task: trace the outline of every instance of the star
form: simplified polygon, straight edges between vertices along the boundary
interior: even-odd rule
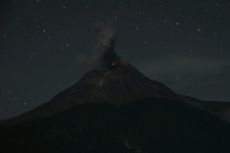
[[[9,88],[7,92],[10,94],[12,93],[12,90],[10,89]]]
[[[69,42],[68,44],[67,42],[65,45],[66,48],[69,48],[70,46]]]
[[[2,34],[3,39],[4,38],[7,38],[7,35],[6,34]]]
[[[167,23],[168,21],[168,19],[164,19],[163,22]]]
[[[180,79],[180,77],[176,77],[176,81],[179,81]]]
[[[38,21],[38,17],[34,17],[34,20],[37,21]]]
[[[19,21],[22,19],[19,17],[18,16],[16,20]]]
[[[144,12],[140,10],[136,13],[139,15],[142,15],[143,13]]]
[[[114,19],[117,20],[118,18],[118,16],[115,16]]]

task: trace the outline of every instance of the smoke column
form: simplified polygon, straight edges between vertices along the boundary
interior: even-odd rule
[[[120,59],[116,53],[115,53],[114,49],[117,42],[117,36],[112,27],[108,24],[100,24],[96,27],[97,35],[97,39],[96,48],[90,57],[87,57],[83,55],[78,55],[78,60],[82,63],[89,65],[90,67],[103,69],[107,69],[111,68],[111,64],[114,60],[116,61],[120,61]]]

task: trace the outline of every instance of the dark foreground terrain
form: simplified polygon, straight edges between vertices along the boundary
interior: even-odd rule
[[[181,102],[169,101],[163,101],[158,99],[144,100],[142,103],[138,102],[117,106],[106,104],[89,104],[76,106],[65,112],[48,117],[15,124],[2,125],[0,130],[1,132],[1,153],[175,153],[230,153],[229,145],[230,131],[230,125],[227,123],[212,116],[205,112]]]
[[[219,106],[217,111],[214,106],[192,98],[178,95],[162,84],[147,78],[130,65],[119,65],[121,66],[105,70],[94,70],[87,73],[78,83],[54,97],[50,102],[15,118],[0,122],[0,152],[3,153],[230,153],[230,124],[226,121],[222,114],[223,106]]]

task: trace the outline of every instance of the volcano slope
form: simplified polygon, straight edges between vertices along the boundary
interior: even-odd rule
[[[11,119],[1,122],[0,131],[1,153],[103,153],[170,153],[174,152],[179,153],[229,153],[230,126],[229,123],[222,120],[202,109],[186,102],[171,90],[161,83],[151,80],[146,77],[129,64],[119,64],[121,65],[107,69],[95,69],[85,74],[80,81],[68,89],[60,93],[47,103],[33,110]]]

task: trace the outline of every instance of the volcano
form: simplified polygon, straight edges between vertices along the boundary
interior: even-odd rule
[[[76,84],[62,92],[56,96],[49,102],[31,111],[24,114],[17,118],[17,120],[26,120],[36,118],[45,117],[59,113],[63,112],[77,105],[82,104],[97,104],[104,103],[118,105],[129,103],[133,101],[148,99],[152,99],[154,98],[159,99],[180,100],[178,96],[171,90],[160,82],[150,80],[141,73],[139,71],[129,64],[125,64],[114,68],[108,69],[98,69],[92,70],[85,74]]]
[[[149,79],[130,64],[122,62],[113,50],[114,44],[114,35],[106,29],[106,33],[100,34],[104,41],[99,41],[99,45],[102,55],[97,56],[96,63],[100,63],[99,66],[95,67],[85,74],[76,84],[60,93],[48,102],[41,106],[12,119],[0,122],[0,152],[5,153],[90,153],[170,153],[174,152],[181,153],[229,153],[230,124],[214,113],[215,110],[208,104],[190,97],[179,95],[174,92],[162,83]],[[102,62],[97,61],[102,60]]]
[[[200,107],[200,103],[188,102],[189,97],[178,95],[161,83],[149,79],[129,64],[122,64],[108,69],[94,69],[85,74],[76,84],[60,93],[47,103],[35,109],[25,113],[15,118],[1,122],[0,130],[1,138],[0,137],[1,151],[4,153],[13,153],[17,152],[30,153],[73,153],[77,152],[92,153],[105,153],[109,152],[116,153],[147,153],[151,152],[168,153],[174,152],[181,153],[214,153],[218,152],[225,153],[229,152],[230,124],[222,120]]]

